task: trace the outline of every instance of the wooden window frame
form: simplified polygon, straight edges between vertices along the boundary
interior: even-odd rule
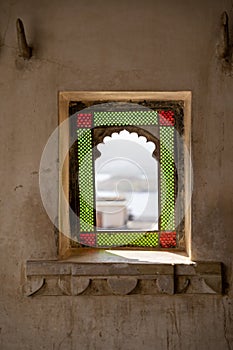
[[[185,214],[185,243],[184,247],[187,255],[191,257],[191,207],[189,203],[192,187],[190,154],[191,154],[191,91],[171,92],[154,92],[142,91],[138,92],[120,91],[121,92],[113,91],[90,92],[82,91],[72,91],[70,92],[59,92],[59,124],[63,122],[69,118],[69,107],[71,102],[78,101],[96,101],[101,102],[112,101],[117,102],[145,100],[145,99],[157,101],[183,101],[184,107],[184,142],[188,151],[189,156],[185,155],[184,160],[184,184],[185,192],[184,205],[188,207]],[[64,198],[61,194],[61,188],[63,188],[65,197],[68,198],[69,194],[69,158],[68,154],[65,154],[69,141],[69,128],[67,127],[59,130],[59,159],[65,159],[64,163],[60,164],[59,179],[59,257],[64,258],[68,256],[77,254],[80,249],[72,248],[71,239],[63,234],[62,231],[69,232],[69,210],[67,201],[64,201]]]

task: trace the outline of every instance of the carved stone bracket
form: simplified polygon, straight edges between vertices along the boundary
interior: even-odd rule
[[[108,286],[109,286],[113,293],[113,294],[126,295],[133,291],[135,288],[138,282],[138,279],[134,277],[122,277],[114,276],[107,279]]]
[[[23,290],[24,290],[25,295],[30,296],[31,296],[34,294],[35,294],[40,291],[40,290],[45,284],[45,278],[44,278],[40,276],[30,276],[29,278],[28,276],[27,282],[24,286]]]
[[[88,287],[90,283],[90,279],[89,278],[73,276],[60,276],[58,280],[58,285],[61,291],[66,295],[71,295],[75,296],[80,294],[84,292]]]
[[[160,275],[162,276],[158,276],[157,280],[156,278],[156,282],[158,289],[159,293],[163,294],[167,294],[171,295],[174,294],[174,276],[170,275],[172,276]]]
[[[170,295],[183,293],[188,294],[222,294],[221,263],[197,263],[192,265],[176,264],[178,265],[160,264],[96,263],[80,263],[61,261],[28,261],[26,269],[27,278],[27,282],[24,287],[24,292],[26,296],[39,295],[73,296],[84,295],[132,295],[136,294],[151,295]]]
[[[197,294],[222,294],[222,287],[221,264],[219,263],[199,263],[195,265],[177,265],[175,274],[176,276],[176,293]]]

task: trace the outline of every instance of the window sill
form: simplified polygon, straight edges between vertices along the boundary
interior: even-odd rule
[[[222,272],[221,263],[217,262],[193,262],[186,256],[176,253],[152,251],[106,250],[81,250],[79,255],[71,256],[65,260],[31,260],[26,262],[26,273],[27,281],[24,287],[24,293],[28,296],[36,295],[47,296],[60,296],[65,295],[69,296],[84,295],[125,295],[130,294],[151,295],[198,294],[222,294]]]

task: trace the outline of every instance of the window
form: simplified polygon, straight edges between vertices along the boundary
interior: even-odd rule
[[[152,92],[66,92],[60,93],[59,114],[59,123],[70,120],[60,132],[60,162],[63,158],[60,181],[62,185],[59,210],[60,238],[59,248],[61,257],[74,251],[78,248],[90,247],[105,248],[119,247],[123,248],[166,249],[190,252],[190,209],[189,204],[191,189],[191,167],[189,154],[190,148],[190,110],[191,94],[187,92],[160,93]],[[129,147],[138,149],[131,157]],[[133,206],[132,202],[141,203],[137,206]],[[107,156],[103,153],[107,147]],[[116,146],[110,146],[115,141]],[[127,167],[127,173],[122,172]],[[105,164],[105,171],[101,165]],[[119,190],[115,191],[117,185]],[[105,162],[109,158],[110,162]]]
[[[24,288],[26,295],[88,295],[165,294],[170,295],[183,293],[188,294],[222,294],[222,267],[220,262],[192,262],[190,252],[191,216],[190,203],[191,191],[190,132],[190,112],[191,92],[61,92],[59,96],[59,229],[59,258],[54,260],[27,260],[26,269],[27,282]],[[41,194],[44,206],[51,220],[57,215],[56,205],[57,183],[57,130],[50,138],[43,153],[40,169]],[[141,195],[140,204],[134,208],[128,197],[132,183],[137,204]],[[124,137],[136,147],[136,154],[130,152],[130,147],[121,142]],[[147,194],[153,203],[149,207],[153,212],[148,214],[145,198]],[[143,177],[150,160],[153,176],[148,173]],[[148,181],[151,189],[145,195],[145,177]],[[119,162],[112,167],[109,163],[115,157]],[[135,171],[135,161],[142,172]],[[123,172],[123,180],[121,170],[127,167],[127,176]],[[110,146],[114,140],[118,142],[116,147]],[[113,187],[118,184],[118,190],[114,194]],[[142,159],[138,160],[139,153],[143,152]],[[99,249],[90,249],[92,245]],[[132,173],[136,176],[127,177]]]

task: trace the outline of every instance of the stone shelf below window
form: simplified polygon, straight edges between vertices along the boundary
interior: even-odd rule
[[[110,250],[80,249],[79,254],[70,257],[65,260],[31,260],[26,262],[26,273],[27,281],[24,287],[24,293],[28,296],[36,295],[45,296],[54,296],[65,295],[69,296],[102,295],[133,295],[137,294],[146,295],[159,295],[163,294],[167,295],[182,294],[222,294],[222,266],[220,262],[193,262],[188,257],[181,254],[168,252],[128,250]]]

